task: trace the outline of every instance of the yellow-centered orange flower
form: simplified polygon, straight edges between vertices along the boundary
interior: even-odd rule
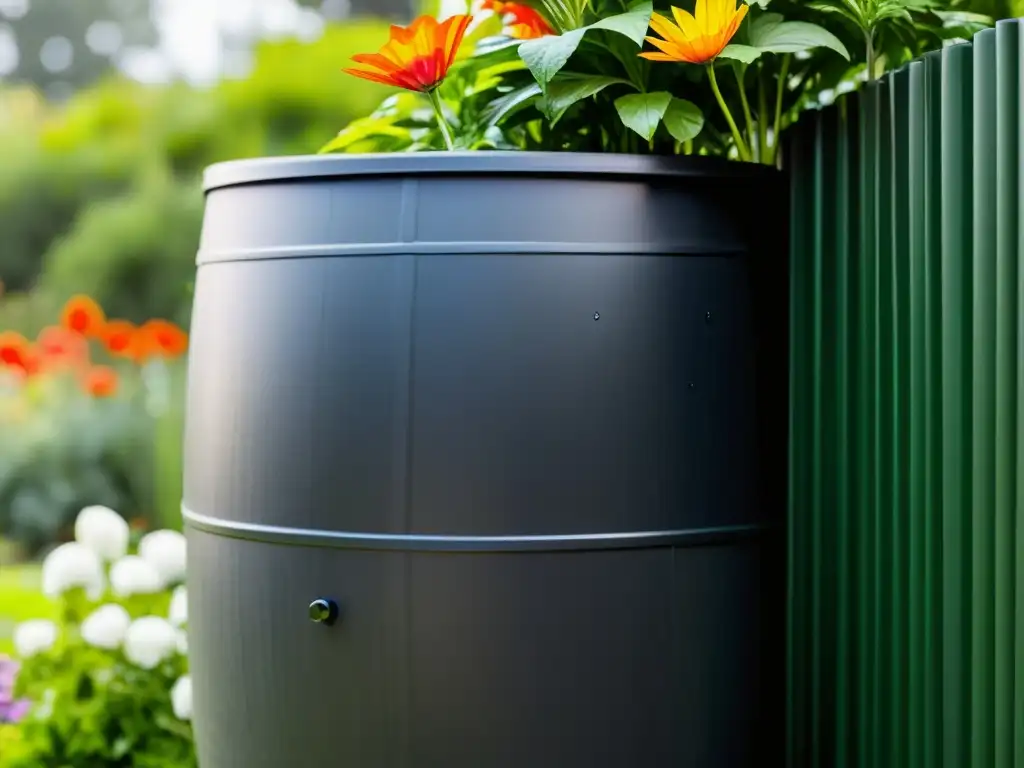
[[[697,0],[694,15],[677,8],[672,8],[675,23],[658,14],[653,14],[650,23],[652,30],[663,38],[647,37],[647,41],[654,45],[659,51],[640,53],[641,57],[655,61],[681,62],[695,64],[705,64],[715,59],[729,43],[749,9],[747,4],[741,0],[737,9],[737,0]]]
[[[555,34],[554,30],[544,17],[536,9],[517,2],[505,2],[501,0],[484,0],[481,7],[503,17],[506,24],[506,31],[509,36],[518,39],[525,40],[534,39]]]
[[[456,15],[440,23],[433,16],[420,16],[407,27],[391,26],[390,39],[377,53],[353,55],[352,60],[370,69],[349,68],[342,71],[360,78],[417,92],[431,92],[444,80],[455,59],[472,16]]]

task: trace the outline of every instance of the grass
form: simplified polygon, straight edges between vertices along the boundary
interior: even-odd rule
[[[0,571],[0,653],[12,654],[13,650],[12,638],[14,627],[20,622],[35,618],[55,618],[56,608],[55,604],[43,595],[40,588],[41,580],[41,568],[37,563],[19,565],[5,565]]]

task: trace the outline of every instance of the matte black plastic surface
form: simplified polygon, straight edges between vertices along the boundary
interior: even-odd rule
[[[783,692],[787,277],[784,178],[755,167],[647,158],[484,153],[477,154],[262,160],[210,168],[192,331],[184,502],[190,542],[190,635],[198,748],[202,768],[481,768],[766,765],[781,755]],[[339,619],[330,626],[309,621],[309,603],[320,598],[338,602]],[[749,200],[765,199],[764,219],[781,224],[753,228]]]

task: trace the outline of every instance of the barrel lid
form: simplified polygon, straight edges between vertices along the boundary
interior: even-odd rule
[[[435,175],[464,175],[487,174],[531,176],[562,176],[750,178],[773,176],[777,171],[764,165],[728,161],[720,158],[560,152],[479,151],[475,152],[434,152],[379,154],[295,156],[236,160],[211,165],[204,172],[204,192],[235,185],[279,181],[322,178]]]

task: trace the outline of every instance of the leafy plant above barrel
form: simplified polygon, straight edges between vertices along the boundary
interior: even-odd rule
[[[477,0],[475,17],[465,13],[440,21],[424,15],[407,27],[394,27],[380,51],[355,56],[348,74],[403,89],[370,116],[353,122],[321,150],[325,152],[357,152],[499,149],[717,155],[772,165],[779,164],[780,135],[802,109],[821,103],[823,93],[848,87],[950,40],[969,36],[992,20],[963,10],[958,0],[722,0],[598,0]]]

